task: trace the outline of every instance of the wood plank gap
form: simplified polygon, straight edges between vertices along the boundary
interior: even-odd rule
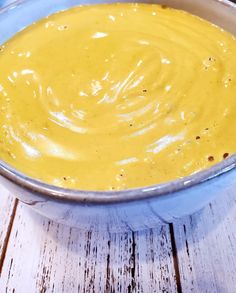
[[[175,240],[174,230],[173,223],[170,223],[169,226],[170,233],[170,237],[172,249],[172,253],[174,268],[176,277],[176,281],[177,291],[178,293],[182,293],[182,289],[180,276],[179,263],[177,251],[177,248]]]
[[[3,244],[2,253],[0,257],[0,278],[1,276],[2,270],[5,258],[8,245],[9,240],[13,225],[15,217],[19,199],[15,199],[13,209],[10,218],[9,224],[7,230],[6,236],[4,241]]]
[[[132,240],[131,257],[132,262],[131,273],[132,280],[131,282],[132,290],[135,290],[136,284],[135,280],[136,266],[136,253],[135,232],[132,232]]]

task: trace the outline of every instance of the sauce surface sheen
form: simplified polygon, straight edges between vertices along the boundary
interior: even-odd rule
[[[234,37],[216,26],[186,12],[149,4],[110,4],[78,7],[52,15],[27,28],[0,47],[0,158],[12,166],[34,178],[59,186],[91,190],[116,190],[151,185],[183,177],[209,167],[236,152],[236,41]]]

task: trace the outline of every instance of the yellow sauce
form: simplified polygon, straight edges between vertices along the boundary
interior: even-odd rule
[[[199,18],[184,12],[155,5],[135,4],[110,4],[79,7],[55,14],[34,24],[18,34],[0,48],[0,158],[15,168],[33,177],[58,186],[91,190],[116,190],[150,185],[175,179],[192,174],[222,160],[236,151],[236,41],[233,36],[219,28]]]

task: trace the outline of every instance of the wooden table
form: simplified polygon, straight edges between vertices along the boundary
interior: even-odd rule
[[[94,231],[81,231],[52,222],[38,215],[30,209],[17,201],[1,187],[0,192],[0,292],[30,293],[39,292],[149,292],[217,292],[221,293],[228,292],[232,293],[236,292],[236,194],[227,194],[218,198],[203,210],[194,215],[182,219],[170,225],[162,225],[150,230],[121,234],[106,234]]]

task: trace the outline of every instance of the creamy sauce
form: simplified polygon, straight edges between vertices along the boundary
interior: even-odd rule
[[[155,5],[135,4],[110,4],[79,7],[58,13],[42,20],[24,30],[0,47],[0,153],[1,159],[30,176],[58,186],[91,190],[116,190],[149,185],[180,178],[206,168],[222,160],[236,151],[236,40],[232,35],[209,23],[188,13]]]

